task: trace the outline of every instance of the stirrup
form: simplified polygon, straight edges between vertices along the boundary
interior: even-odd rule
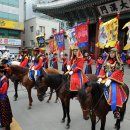
[[[116,119],[120,119],[120,112],[116,111],[114,113],[114,118]]]

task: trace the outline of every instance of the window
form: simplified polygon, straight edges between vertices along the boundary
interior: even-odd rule
[[[0,12],[0,19],[5,19],[15,21],[19,21],[19,16],[15,14],[8,13],[4,12]]]
[[[0,0],[0,4],[6,5],[14,7],[17,7],[18,9],[19,5],[19,0]]]
[[[39,31],[42,33],[46,32],[45,31],[45,27],[43,26],[39,26]]]
[[[30,46],[33,47],[35,46],[35,42],[32,40],[30,40]]]
[[[25,46],[25,41],[23,41],[23,46]]]
[[[30,28],[31,33],[32,31],[33,33],[33,29],[34,29],[32,25]]]

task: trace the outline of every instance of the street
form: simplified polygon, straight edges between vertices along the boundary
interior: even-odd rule
[[[33,105],[31,110],[28,110],[28,100],[27,93],[25,89],[22,85],[19,85],[19,90],[18,92],[19,96],[18,101],[13,101],[14,89],[12,83],[10,83],[10,86],[8,94],[10,99],[12,109],[13,113],[15,119],[22,129],[23,130],[65,130],[65,124],[60,123],[62,116],[62,107],[60,101],[57,102],[59,103],[54,103],[55,99],[55,94],[53,94],[53,99],[49,102],[51,103],[46,103],[48,96],[43,102],[39,102],[36,95],[37,93],[35,89],[32,89]],[[90,120],[86,121],[84,120],[82,116],[82,112],[78,101],[74,99],[72,99],[70,104],[71,104],[70,110],[71,120],[70,126],[70,130],[90,130],[91,128],[91,124]],[[130,128],[130,100],[128,100],[126,113],[124,121],[121,124],[121,129],[124,130],[129,130]],[[106,130],[113,130],[114,125],[115,121],[113,117],[113,113],[111,112],[110,112],[107,117],[106,126]],[[129,70],[127,66],[125,66],[125,77],[124,79],[126,84],[129,85],[130,83],[130,68]],[[96,127],[97,129],[98,130],[100,129],[100,122],[99,122]],[[93,65],[93,74],[95,71],[95,65]],[[13,130],[18,130],[16,129],[10,129]]]

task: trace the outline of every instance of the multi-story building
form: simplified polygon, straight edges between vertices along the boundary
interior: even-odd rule
[[[7,47],[10,51],[10,53],[15,53],[16,55],[19,51],[20,46],[21,48],[22,43],[21,36],[24,29],[24,0],[0,0],[0,47]]]
[[[31,48],[35,46],[36,46],[37,42],[36,40],[36,36],[40,34],[44,34],[45,32],[45,39],[49,39],[52,34],[53,30],[59,31],[61,28],[65,28],[66,26],[66,22],[56,19],[53,18],[49,16],[45,15],[42,13],[40,13],[34,12],[32,7],[37,3],[40,3],[45,1],[37,0],[26,0],[24,5],[25,5],[25,34],[25,46],[29,48]]]

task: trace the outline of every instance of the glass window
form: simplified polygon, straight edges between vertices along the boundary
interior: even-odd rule
[[[31,26],[30,29],[31,32],[33,32],[33,26]]]
[[[46,32],[45,31],[45,27],[43,26],[39,26],[39,31],[42,33]]]
[[[15,14],[12,14],[4,12],[0,12],[0,19],[6,19],[14,21],[19,21],[19,16]]]
[[[19,7],[19,0],[0,0],[0,4],[2,4],[15,7]]]

